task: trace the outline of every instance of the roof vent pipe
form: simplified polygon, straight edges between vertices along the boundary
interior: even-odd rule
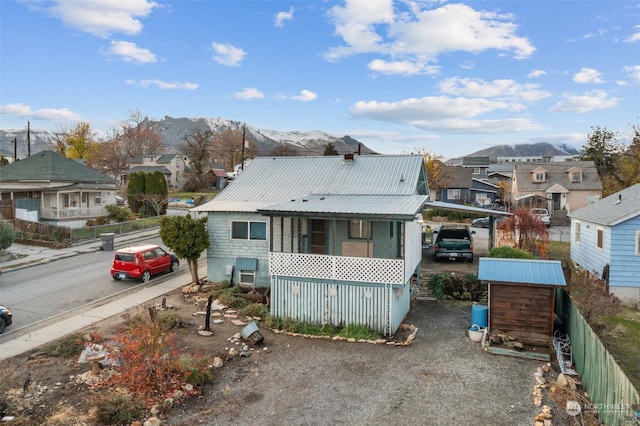
[[[622,195],[620,193],[618,199],[615,203],[617,205],[621,203],[622,199]]]

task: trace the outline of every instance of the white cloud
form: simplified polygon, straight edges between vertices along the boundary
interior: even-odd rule
[[[49,108],[34,110],[32,110],[30,106],[19,103],[15,103],[13,104],[8,104],[0,106],[0,114],[8,115],[18,117],[29,118],[47,121],[71,121],[75,122],[83,120],[80,115],[66,108],[58,109]]]
[[[383,74],[392,75],[394,74],[407,75],[405,76],[422,74],[431,75],[438,74],[440,71],[440,67],[431,65],[431,66],[424,64],[419,64],[415,62],[407,61],[385,61],[381,59],[375,59],[369,63],[368,68],[373,71]]]
[[[212,47],[214,51],[213,60],[217,62],[222,65],[229,66],[239,66],[247,53],[242,49],[229,44],[213,42]]]
[[[185,82],[166,82],[162,80],[156,79],[134,80],[130,79],[126,80],[126,84],[133,85],[144,88],[155,86],[161,89],[166,90],[193,90],[198,89],[199,85],[195,83]]]
[[[480,79],[464,79],[455,77],[442,80],[438,85],[443,94],[468,97],[493,98],[508,101],[524,101],[531,102],[540,100],[552,96],[549,92],[539,89],[540,85],[531,83],[525,84],[519,84],[513,80],[503,79],[488,81]]]
[[[325,55],[325,59],[332,61],[353,55],[368,53],[392,56],[392,63],[415,62],[418,69],[423,68],[423,64],[436,61],[439,55],[450,52],[468,52],[476,54],[486,50],[494,49],[503,52],[511,52],[517,59],[530,57],[536,50],[527,38],[516,36],[517,26],[513,22],[514,16],[484,11],[478,11],[464,4],[447,4],[436,9],[426,9],[419,6],[432,4],[428,2],[413,2],[409,10],[395,14],[391,0],[372,1],[348,0],[344,6],[334,6],[330,13],[335,25],[335,31],[344,41],[343,45],[332,47]],[[380,67],[387,73],[393,72],[393,67]],[[399,67],[400,73],[406,73],[407,66]]]
[[[311,91],[303,89],[304,90],[301,90],[299,95],[289,97],[291,98],[289,99],[305,102],[309,102],[314,100],[318,98],[317,94]]]
[[[535,79],[533,78],[538,78],[542,76],[547,75],[547,72],[543,70],[535,69],[528,74],[528,78]]]
[[[453,133],[494,133],[539,130],[541,128],[537,123],[525,118],[516,118],[485,120],[475,119],[482,114],[502,110],[513,110],[513,105],[507,102],[493,101],[477,98],[452,98],[444,96],[434,97],[413,98],[395,102],[360,101],[351,106],[350,111],[355,117],[371,119],[393,123],[408,124],[423,129]]]
[[[635,80],[636,82],[640,82],[640,65],[637,65],[633,66],[625,66],[623,71],[627,72],[631,79]]]
[[[261,99],[265,97],[263,93],[259,90],[255,88],[244,88],[241,92],[237,92],[233,94],[233,96],[239,99],[249,100],[252,99]]]
[[[122,61],[141,64],[154,63],[157,61],[155,55],[150,50],[137,47],[135,43],[124,41],[111,41],[110,45],[109,54],[119,57]]]
[[[156,8],[161,7],[158,3],[146,0],[101,0],[79,1],[55,0],[55,5],[48,9],[51,14],[60,19],[68,26],[87,33],[106,38],[113,33],[121,33],[129,35],[138,34],[142,29],[140,18],[146,17]]]
[[[280,12],[277,13],[274,18],[274,25],[277,27],[281,28],[284,26],[284,22],[287,21],[291,21],[293,18],[294,8],[290,7],[289,11],[285,12],[284,11]]]
[[[604,83],[600,72],[594,69],[588,68],[582,68],[580,72],[574,74],[573,78],[574,82],[583,84],[587,83],[591,83],[595,84],[600,83]]]
[[[628,37],[624,39],[624,42],[631,43],[640,42],[640,25],[637,25],[633,27],[633,28],[635,32]]]
[[[579,95],[568,93],[563,93],[563,99],[550,109],[552,112],[573,112],[584,113],[596,110],[600,110],[617,107],[619,99],[617,98],[610,98],[605,90],[596,90]]]

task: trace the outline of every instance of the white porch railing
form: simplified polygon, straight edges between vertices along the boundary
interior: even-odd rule
[[[64,207],[62,208],[50,207],[41,209],[41,217],[45,219],[59,219],[72,218],[95,217],[108,215],[108,212],[102,207]]]
[[[405,281],[404,272],[404,260],[400,259],[370,258],[338,256],[271,252],[269,258],[270,275],[275,275],[356,282],[398,284],[403,285]]]

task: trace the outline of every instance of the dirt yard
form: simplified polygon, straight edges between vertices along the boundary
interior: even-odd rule
[[[414,341],[408,345],[363,343],[285,335],[266,328],[258,329],[265,341],[242,355],[230,356],[231,348],[241,353],[243,344],[233,339],[245,326],[232,324],[232,318],[221,316],[222,322],[212,324],[213,336],[201,336],[197,330],[203,326],[206,293],[188,295],[176,290],[166,296],[165,303],[179,320],[174,347],[183,353],[199,353],[210,357],[213,383],[197,390],[196,395],[176,400],[172,408],[154,415],[148,410],[141,421],[149,425],[157,424],[178,426],[235,424],[286,425],[519,425],[532,424],[542,409],[534,404],[535,371],[545,362],[484,353],[480,344],[471,342],[467,335],[471,314],[471,304],[447,301],[415,300],[405,322],[418,330]],[[103,368],[97,376],[91,372],[91,365],[78,363],[78,357],[62,358],[47,356],[41,349],[0,362],[0,415],[16,418],[7,425],[96,425],[93,400],[106,390],[94,385],[108,375],[111,367]],[[95,332],[108,342],[116,337],[126,317],[138,314],[145,316],[149,306],[162,304],[162,299],[98,324],[85,333]],[[559,409],[548,388],[542,394],[542,404],[549,404],[555,425],[565,424],[568,419],[563,406]],[[426,266],[477,273],[477,260],[472,264],[442,262],[435,265],[425,257]],[[545,375],[547,381],[558,376],[553,364]],[[216,355],[226,360],[221,367],[213,367]],[[408,331],[404,330],[396,337],[395,342],[404,342]]]

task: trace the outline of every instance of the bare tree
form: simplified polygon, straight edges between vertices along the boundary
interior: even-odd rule
[[[228,129],[213,136],[212,150],[211,153],[213,161],[222,165],[227,170],[233,170],[235,165],[242,163],[243,147],[244,143],[243,132],[233,129]],[[245,146],[245,155],[244,159],[248,158],[246,150]]]
[[[157,154],[162,152],[164,146],[160,137],[149,125],[147,121],[139,110],[131,111],[129,118],[121,123],[121,127],[117,133],[120,148],[125,157],[129,160],[133,159],[136,155],[153,154]]]
[[[206,184],[206,176],[209,170],[209,165],[211,157],[211,150],[213,138],[213,133],[209,130],[195,130],[185,136],[179,146],[180,153],[188,158],[190,167],[188,187],[195,189],[199,189]]]

